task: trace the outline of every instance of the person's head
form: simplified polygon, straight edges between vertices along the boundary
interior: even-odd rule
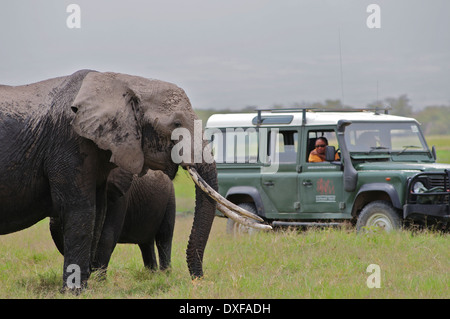
[[[320,137],[316,139],[315,146],[317,153],[321,154],[325,154],[326,147],[328,144],[328,140],[324,137]]]

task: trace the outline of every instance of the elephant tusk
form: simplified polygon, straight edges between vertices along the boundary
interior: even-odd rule
[[[247,218],[245,218],[239,215],[232,211],[221,203],[217,203],[217,209],[223,213],[224,215],[240,224],[257,229],[264,230],[270,230],[273,228],[269,225],[263,224],[255,222]]]
[[[197,172],[194,168],[188,166],[187,169],[193,180],[201,189],[218,203],[219,203],[231,210],[236,212],[240,214],[258,221],[263,222],[264,220],[258,216],[244,209],[229,201],[222,196],[203,180],[203,179]]]

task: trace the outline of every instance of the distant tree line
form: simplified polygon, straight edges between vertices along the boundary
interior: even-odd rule
[[[383,101],[369,105],[369,107],[386,107],[390,109],[389,114],[411,117],[415,118],[421,123],[423,131],[425,135],[445,135],[450,134],[450,105],[431,105],[419,110],[414,110],[407,95],[403,94],[397,98],[387,98]]]
[[[450,105],[431,105],[419,110],[414,110],[407,95],[403,94],[398,97],[390,97],[369,104],[363,108],[379,109],[381,112],[387,109],[389,114],[416,118],[422,124],[422,129],[425,135],[450,135]],[[308,102],[295,103],[289,106],[281,104],[274,104],[271,108],[304,108],[327,109],[343,109],[356,108],[351,106],[345,105],[339,100],[328,99],[323,102],[306,103]],[[197,109],[196,112],[205,125],[211,114],[222,113],[252,112],[261,107],[253,106],[247,106],[239,110],[221,109],[223,110],[209,109]]]

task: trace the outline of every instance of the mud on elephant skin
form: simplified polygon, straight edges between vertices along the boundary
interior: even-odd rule
[[[107,213],[97,250],[97,255],[93,263],[94,270],[101,270],[105,274],[116,243],[138,244],[140,249],[145,267],[155,271],[158,267],[158,263],[155,251],[155,243],[158,250],[160,269],[164,270],[169,268],[171,263],[171,252],[176,210],[175,194],[173,184],[169,177],[160,171],[149,170],[146,175],[139,177],[131,174],[120,168],[115,168],[108,177],[107,204]],[[50,221],[50,228],[52,237],[59,251],[64,255],[64,250],[61,224],[58,218],[52,217]]]
[[[73,264],[79,267],[82,286],[86,285],[92,264],[96,257],[98,244],[106,215],[107,199],[107,177],[112,169],[119,167],[133,174],[143,174],[149,169],[161,170],[172,178],[176,173],[179,165],[172,161],[171,152],[175,142],[171,140],[172,129],[181,127],[192,131],[197,117],[185,92],[174,84],[130,75],[83,70],[70,75],[16,87],[0,85],[0,234],[6,234],[24,229],[49,216],[58,217],[62,223],[64,248],[63,289],[67,286]],[[187,261],[191,277],[203,276],[202,258],[214,216],[216,205],[209,195],[196,186],[196,204],[194,221],[187,250]],[[201,176],[213,189],[217,190],[217,174],[214,163],[193,163],[185,160],[180,165]]]

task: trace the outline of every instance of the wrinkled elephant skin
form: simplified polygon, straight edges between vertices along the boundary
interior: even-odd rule
[[[174,189],[172,181],[162,172],[149,170],[147,174],[141,177],[135,176],[120,168],[116,168],[110,174],[108,178],[107,207],[107,213],[97,250],[96,258],[93,263],[93,269],[106,272],[112,253],[117,243],[138,244],[140,248],[145,267],[155,271],[158,267],[158,263],[155,251],[155,243],[158,250],[160,269],[164,270],[169,268],[171,263],[171,251],[173,234],[175,223],[176,206]],[[61,224],[58,218],[52,217],[50,223],[50,230],[55,243],[59,251],[64,255],[64,249]]]
[[[176,174],[178,167],[171,159],[171,150],[174,144],[169,133],[176,127],[192,128],[197,117],[184,91],[175,85],[170,83],[122,74],[82,70],[71,75],[22,86],[0,86],[0,234],[6,234],[24,229],[50,215],[61,220],[64,249],[63,288],[67,286],[72,264],[79,267],[82,286],[87,283],[107,213],[107,178],[113,168],[119,167],[133,174],[143,175],[149,169],[161,170],[171,178]],[[192,277],[203,276],[202,261],[216,206],[214,202],[197,187],[195,216],[187,251],[187,263]],[[183,163],[182,166],[192,165],[209,185],[217,191],[217,174],[214,163]]]

